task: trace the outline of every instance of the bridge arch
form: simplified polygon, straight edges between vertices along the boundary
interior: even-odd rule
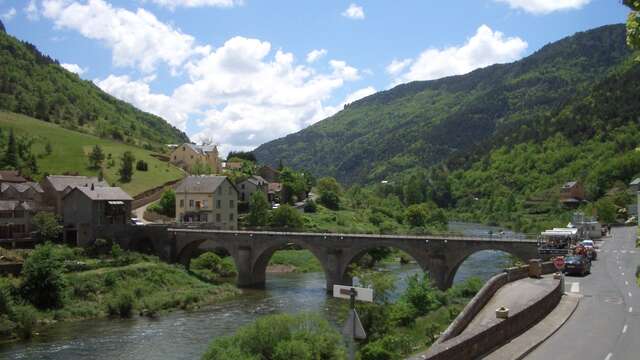
[[[292,239],[281,239],[283,240],[273,242],[256,253],[252,263],[251,269],[253,276],[254,283],[260,284],[264,286],[266,283],[266,270],[271,259],[276,252],[287,248],[294,245],[304,250],[308,250],[318,261],[326,278],[330,277],[330,274],[326,266],[326,254],[302,240]]]
[[[534,252],[531,247],[522,247],[524,248],[515,247],[511,244],[502,244],[498,242],[493,243],[477,244],[471,247],[466,247],[455,252],[455,256],[453,256],[449,262],[448,270],[444,275],[444,287],[448,288],[452,286],[456,275],[461,265],[472,256],[484,251],[499,251],[513,256],[526,263],[531,259],[539,257],[538,256],[536,247]]]
[[[354,247],[344,256],[343,261],[340,265],[338,272],[338,278],[344,282],[344,285],[351,285],[353,280],[351,275],[349,273],[349,266],[370,251],[379,248],[385,247],[403,251],[416,261],[416,262],[424,272],[429,272],[433,277],[437,269],[434,267],[432,259],[429,258],[427,251],[417,248],[410,243],[396,240],[392,241],[387,241],[383,240],[368,243],[364,243]]]

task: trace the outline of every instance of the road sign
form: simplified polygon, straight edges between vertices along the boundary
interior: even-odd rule
[[[553,263],[557,270],[559,270],[563,269],[565,265],[565,261],[563,257],[556,257],[553,261]]]
[[[363,340],[366,339],[366,333],[355,309],[351,309],[349,315],[349,316],[343,328],[342,333],[345,336],[351,339]]]
[[[350,299],[351,295],[352,289],[355,290],[355,300],[369,302],[373,302],[373,289],[367,288],[348,286],[338,285],[334,285],[333,292],[333,296],[337,298]]]

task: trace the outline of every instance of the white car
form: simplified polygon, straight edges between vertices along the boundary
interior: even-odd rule
[[[277,209],[281,206],[280,205],[279,203],[275,203],[274,205],[273,203],[272,209]]]
[[[140,225],[144,225],[144,224],[140,219],[133,217],[135,218],[131,218],[131,224],[134,225],[138,226]]]

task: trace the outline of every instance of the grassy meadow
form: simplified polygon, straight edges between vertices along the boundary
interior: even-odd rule
[[[94,136],[65,129],[57,125],[14,113],[0,112],[0,130],[7,131],[12,128],[17,135],[28,136],[36,139],[32,149],[34,154],[38,154],[38,164],[41,175],[45,173],[52,174],[77,173],[81,175],[96,176],[99,172],[88,168],[87,155],[96,144],[102,147],[105,155],[111,154],[116,164],[109,166],[109,159],[104,160],[103,169],[105,178],[111,185],[120,186],[132,196],[139,194],[149,189],[180,178],[184,175],[182,170],[172,165],[157,159],[151,156],[152,152],[144,149],[111,140],[99,138]],[[137,160],[143,160],[149,164],[148,171],[135,171],[131,183],[120,183],[118,173],[120,158],[125,151],[131,151]],[[51,143],[53,152],[49,155],[45,155],[45,146],[47,142]]]

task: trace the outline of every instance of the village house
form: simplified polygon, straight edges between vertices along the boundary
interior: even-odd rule
[[[215,228],[225,230],[230,230],[237,229],[237,220],[238,212],[237,208],[238,196],[238,191],[234,184],[225,176],[189,176],[182,181],[176,189],[176,222],[181,223],[205,223]]]
[[[0,170],[0,184],[11,183],[23,183],[27,181],[25,178],[20,175],[18,171],[14,170]]]
[[[280,172],[267,165],[263,165],[257,170],[257,174],[263,178],[268,182],[270,183],[279,182],[280,178]]]
[[[241,162],[225,162],[223,165],[224,170],[233,171],[239,171],[242,169],[243,165],[243,163]]]
[[[106,187],[110,186],[104,181],[100,181],[97,177],[57,175],[51,175],[42,180],[41,185],[44,192],[44,202],[53,207],[55,212],[61,217],[63,213],[63,198],[72,190],[77,187]]]
[[[240,194],[240,202],[246,202],[250,201],[251,197],[255,192],[259,191],[263,192],[266,199],[268,192],[268,187],[269,183],[261,177],[256,175],[252,175],[252,176],[241,182],[237,184],[238,190]]]
[[[197,145],[189,143],[184,143],[173,150],[170,155],[170,162],[190,172],[198,164],[204,166],[208,165],[213,173],[218,174],[222,171],[218,150],[216,145]]]
[[[268,185],[268,201],[272,203],[279,203],[281,198],[282,184],[277,182],[269,182]]]
[[[561,187],[560,192],[560,201],[564,206],[569,207],[577,207],[581,202],[585,200],[585,192],[584,188],[580,182],[575,181],[571,181],[566,183]]]
[[[87,187],[83,186],[75,187],[64,196],[63,201],[64,236],[65,242],[81,246],[88,245],[95,240],[98,228],[102,226],[114,227],[130,224],[131,207],[133,198],[119,187],[98,186],[92,185]]]
[[[32,228],[32,218],[37,213],[42,211],[53,212],[53,207],[45,205],[43,199],[43,190],[38,183],[30,182],[15,183],[11,182],[0,183],[0,239],[10,239],[27,238],[31,236]]]

